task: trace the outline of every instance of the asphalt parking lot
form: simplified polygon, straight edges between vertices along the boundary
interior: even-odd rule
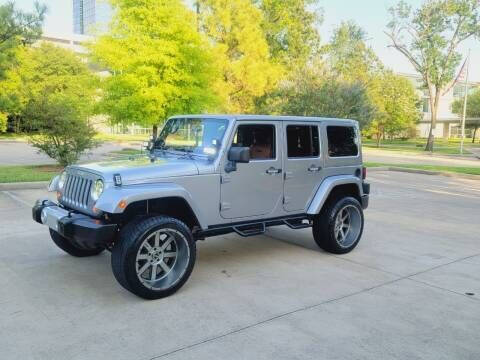
[[[270,229],[267,235],[248,238],[231,235],[213,238],[199,243],[196,267],[188,283],[175,296],[155,301],[141,300],[117,285],[111,272],[109,254],[83,259],[73,258],[61,252],[50,240],[47,229],[31,220],[30,207],[34,200],[45,195],[42,190],[0,191],[0,359],[7,359],[309,359],[480,359],[480,181],[392,172],[370,172],[372,192],[363,239],[351,254],[340,256],[329,255],[315,248],[309,229],[295,231],[282,227]]]

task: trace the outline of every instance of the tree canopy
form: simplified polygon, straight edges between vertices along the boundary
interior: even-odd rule
[[[208,38],[214,46],[215,64],[221,75],[216,84],[216,92],[221,96],[223,105],[222,110],[235,113],[248,113],[253,111],[255,98],[263,95],[277,84],[283,70],[281,65],[274,62],[271,57],[269,47],[262,26],[263,16],[261,10],[254,6],[251,0],[198,0],[199,10],[200,29]]]
[[[327,56],[327,62],[332,73],[336,76],[348,81],[358,81],[367,85],[371,78],[383,70],[383,65],[374,52],[366,43],[367,38],[367,34],[362,28],[352,21],[343,22],[336,28],[330,41],[323,49]]]
[[[41,27],[43,23],[46,7],[41,5],[35,1],[35,11],[31,13],[20,11],[15,8],[15,3],[12,1],[0,6],[0,79],[3,77],[3,73],[9,66],[15,57],[15,51],[18,46],[32,43],[40,37],[41,33]]]
[[[135,123],[147,126],[159,123],[171,115],[185,113],[199,113],[210,109],[217,103],[212,86],[217,78],[210,47],[197,31],[194,13],[185,7],[181,0],[111,0],[115,13],[108,33],[102,35],[88,47],[92,50],[92,60],[110,70],[111,76],[104,78],[103,95],[98,107],[98,111],[109,115],[112,122],[126,124]]]
[[[270,51],[271,56],[274,61],[281,64],[290,70],[304,66],[310,60],[317,55],[320,47],[320,38],[316,27],[321,23],[322,19],[320,11],[316,8],[317,0],[254,0],[254,4],[261,10],[263,15],[262,22],[262,26]]]
[[[29,141],[37,148],[58,161],[62,166],[75,162],[86,149],[95,146],[94,131],[87,121],[92,112],[98,84],[95,76],[91,72],[83,61],[70,51],[47,43],[43,43],[37,47],[23,48],[18,54],[18,65],[5,73],[6,79],[0,83],[0,93],[7,97],[8,113],[22,118],[32,135]]]

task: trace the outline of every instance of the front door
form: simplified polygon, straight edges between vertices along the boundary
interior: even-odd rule
[[[281,123],[274,121],[253,122],[249,121],[238,121],[233,136],[230,140],[230,146],[250,147],[250,163],[237,163],[237,170],[227,173],[225,170],[226,158],[222,167],[221,194],[220,212],[222,217],[230,219],[254,216],[267,215],[273,211],[276,205],[280,203],[283,195],[283,179],[281,143],[282,139]]]
[[[323,162],[321,158],[320,147],[319,126],[315,123],[284,122],[284,127],[286,155],[284,161],[285,174],[284,193],[284,210],[290,212],[303,212],[314,195],[314,192],[322,180],[322,170]]]

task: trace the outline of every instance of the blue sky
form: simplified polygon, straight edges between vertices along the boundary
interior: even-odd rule
[[[323,9],[324,21],[319,30],[322,37],[322,41],[326,42],[331,36],[333,30],[341,21],[353,20],[368,32],[369,43],[383,62],[387,66],[398,72],[415,72],[409,63],[396,51],[387,47],[388,39],[383,32],[389,19],[388,8],[397,2],[397,0],[318,0],[319,6]],[[72,32],[72,0],[43,0],[49,9],[45,24],[45,31],[53,34],[58,33],[63,34]],[[480,41],[472,40],[462,46],[460,49],[465,55],[470,47],[472,53],[470,72],[470,80],[480,81]],[[15,0],[16,5],[23,9],[29,9],[33,7],[34,0]],[[406,0],[415,7],[421,4],[423,0]],[[8,0],[0,0],[0,3],[4,3]]]

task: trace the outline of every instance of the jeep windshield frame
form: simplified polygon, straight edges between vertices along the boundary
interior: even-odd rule
[[[167,121],[160,134],[156,140],[154,146],[154,150],[158,150],[172,152],[178,152],[185,155],[195,155],[207,157],[213,159],[217,157],[227,130],[229,122],[227,119],[219,118],[172,118]]]

